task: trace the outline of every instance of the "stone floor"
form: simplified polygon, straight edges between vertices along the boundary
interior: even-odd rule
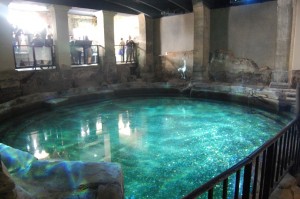
[[[278,186],[276,188],[272,193],[269,199],[300,199],[300,186],[299,188],[300,182],[300,173],[299,173],[295,176],[290,175],[289,173],[285,175],[285,176],[280,182]]]

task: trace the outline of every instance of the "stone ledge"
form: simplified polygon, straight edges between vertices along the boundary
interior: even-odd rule
[[[24,113],[39,109],[48,108],[52,108],[64,105],[68,105],[74,103],[80,103],[92,100],[102,100],[111,99],[117,97],[145,95],[183,95],[191,97],[194,93],[199,97],[208,98],[213,98],[219,100],[227,100],[242,103],[249,105],[249,102],[255,106],[273,111],[294,111],[293,107],[294,101],[291,99],[285,97],[285,92],[295,92],[295,90],[285,90],[270,88],[263,86],[262,87],[247,85],[249,86],[238,85],[226,83],[216,83],[194,82],[175,80],[167,82],[158,82],[152,83],[140,82],[136,82],[121,84],[115,84],[98,87],[69,89],[61,93],[57,92],[40,93],[32,95],[23,96],[2,104],[0,104],[0,121]]]
[[[124,197],[123,176],[120,165],[115,163],[101,162],[61,161],[40,161],[30,154],[13,148],[0,143],[0,149],[1,161],[5,166],[11,178],[17,186],[11,190],[13,195],[18,195],[18,198],[23,198],[25,192],[27,198],[36,198],[51,199],[55,198],[66,199],[74,198],[109,199],[121,199]],[[4,177],[0,179],[1,184],[0,187],[5,184]],[[8,193],[6,190],[5,193],[0,193],[0,198]]]

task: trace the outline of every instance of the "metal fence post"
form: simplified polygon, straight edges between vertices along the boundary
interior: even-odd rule
[[[298,118],[300,115],[300,83],[297,83],[296,92],[296,117]]]

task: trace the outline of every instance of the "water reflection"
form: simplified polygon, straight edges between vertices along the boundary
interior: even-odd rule
[[[59,125],[54,125],[42,123],[40,126],[32,126],[33,130],[26,134],[26,145],[23,149],[34,155],[37,159],[57,159],[74,160],[79,159],[87,161],[112,161],[112,146],[124,145],[134,147],[143,147],[142,140],[143,134],[138,132],[137,127],[132,128],[132,125],[129,112],[125,111],[114,115],[110,115],[110,118],[99,115],[94,118],[96,119],[91,118],[87,119],[83,118],[77,121],[69,121],[68,119],[61,121]],[[52,122],[55,124],[56,121]]]
[[[128,111],[126,115],[125,113],[123,118],[123,114],[119,114],[118,126],[119,130],[119,134],[122,135],[130,136],[131,134],[130,124],[128,115]]]
[[[102,134],[102,122],[101,117],[98,117],[96,123],[96,133],[97,135]]]
[[[143,147],[142,140],[143,134],[139,132],[137,127],[133,127],[131,124],[130,117],[130,115],[127,110],[127,112],[118,115],[118,127],[120,142],[120,144],[124,144],[128,146],[137,148],[141,148]]]
[[[83,121],[85,122],[80,122],[82,123],[81,126],[81,137],[85,137],[91,134],[90,133],[89,125],[88,121]]]
[[[110,136],[109,134],[105,134],[104,137],[104,155],[105,153],[104,157],[104,161],[111,162],[111,155],[110,140]]]

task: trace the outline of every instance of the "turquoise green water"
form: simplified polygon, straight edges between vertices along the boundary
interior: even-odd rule
[[[125,190],[126,198],[142,199],[146,198],[157,199],[175,199],[180,198],[218,174],[232,166],[277,133],[288,123],[288,119],[256,109],[222,102],[197,100],[192,100],[185,98],[126,98],[82,105],[59,108],[47,113],[43,113],[30,117],[23,118],[5,125],[5,138],[0,141],[6,144],[29,152],[40,158],[91,161],[110,161],[120,163],[124,172]]]

